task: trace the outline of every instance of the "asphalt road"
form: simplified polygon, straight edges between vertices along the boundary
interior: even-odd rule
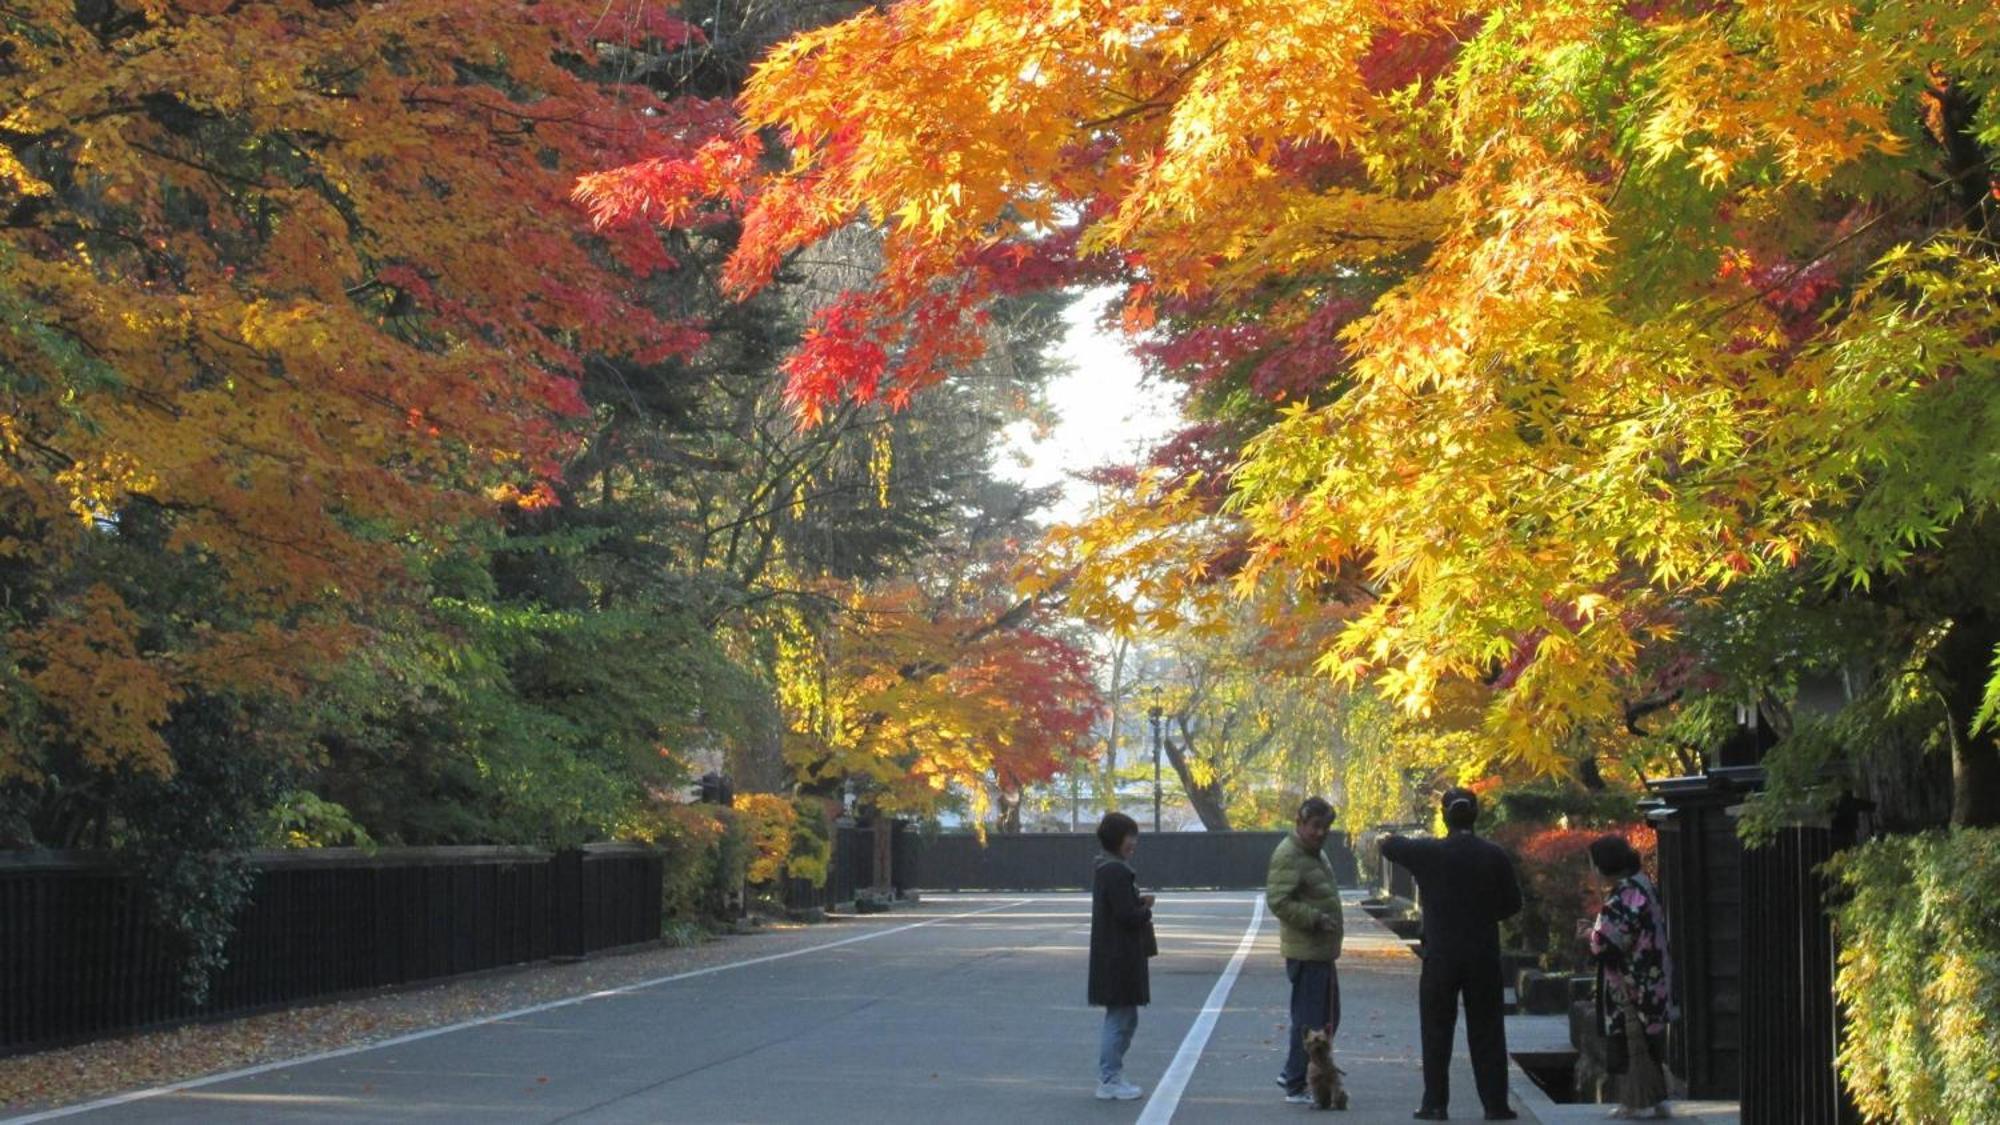
[[[1254,893],[1163,894],[1155,911],[1162,953],[1152,964],[1153,1004],[1143,1010],[1126,1072],[1148,1095],[1126,1103],[1094,1101],[1096,1032],[1102,1013],[1084,1004],[1089,901],[1084,895],[938,896],[908,911],[825,926],[826,942],[796,955],[751,961],[333,1057],[273,1066],[222,1081],[167,1090],[62,1116],[88,1122],[314,1123],[423,1122],[752,1123],[1254,1121],[1288,1119],[1314,1111],[1284,1103],[1273,1079],[1281,1062],[1287,990],[1273,920],[1264,915],[1235,977],[1219,987],[1258,914]],[[1408,1121],[1421,1089],[1416,1064],[1416,962],[1382,929],[1350,906],[1348,955],[1341,962],[1344,1019],[1337,1046],[1354,1106],[1342,1123]],[[1469,1072],[1461,1057],[1453,1080],[1455,1116],[1478,1118]],[[1179,1080],[1161,1084],[1180,1055]]]

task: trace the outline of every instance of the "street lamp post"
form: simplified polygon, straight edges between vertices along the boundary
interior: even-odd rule
[[[1158,703],[1154,702],[1149,709],[1153,747],[1154,785],[1153,801],[1154,809],[1154,832],[1159,834],[1161,822],[1161,766],[1162,724],[1163,710]]]

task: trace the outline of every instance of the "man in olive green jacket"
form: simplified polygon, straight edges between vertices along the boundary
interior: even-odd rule
[[[1322,852],[1335,813],[1330,804],[1316,795],[1301,803],[1294,832],[1279,843],[1269,864],[1266,893],[1269,909],[1280,921],[1280,944],[1291,986],[1289,1051],[1278,1082],[1285,1089],[1285,1101],[1300,1104],[1311,1101],[1306,1089],[1307,1059],[1302,1038],[1309,1029],[1324,1028],[1330,1036],[1336,1032],[1340,1018],[1338,983],[1334,964],[1340,954],[1344,932],[1338,883]]]

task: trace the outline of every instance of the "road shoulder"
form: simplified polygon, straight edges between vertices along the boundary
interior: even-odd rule
[[[814,925],[770,924],[748,933],[720,935],[697,946],[642,946],[568,963],[539,962],[250,1015],[193,1023],[0,1059],[0,1115],[20,1115],[107,1097],[374,1043],[654,979],[807,948],[867,932],[874,932],[963,908],[927,903],[895,912]]]

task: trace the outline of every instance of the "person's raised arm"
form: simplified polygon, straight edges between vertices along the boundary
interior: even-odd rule
[[[1378,847],[1382,857],[1396,863],[1417,874],[1426,854],[1426,850],[1422,841],[1393,834],[1382,839]]]

